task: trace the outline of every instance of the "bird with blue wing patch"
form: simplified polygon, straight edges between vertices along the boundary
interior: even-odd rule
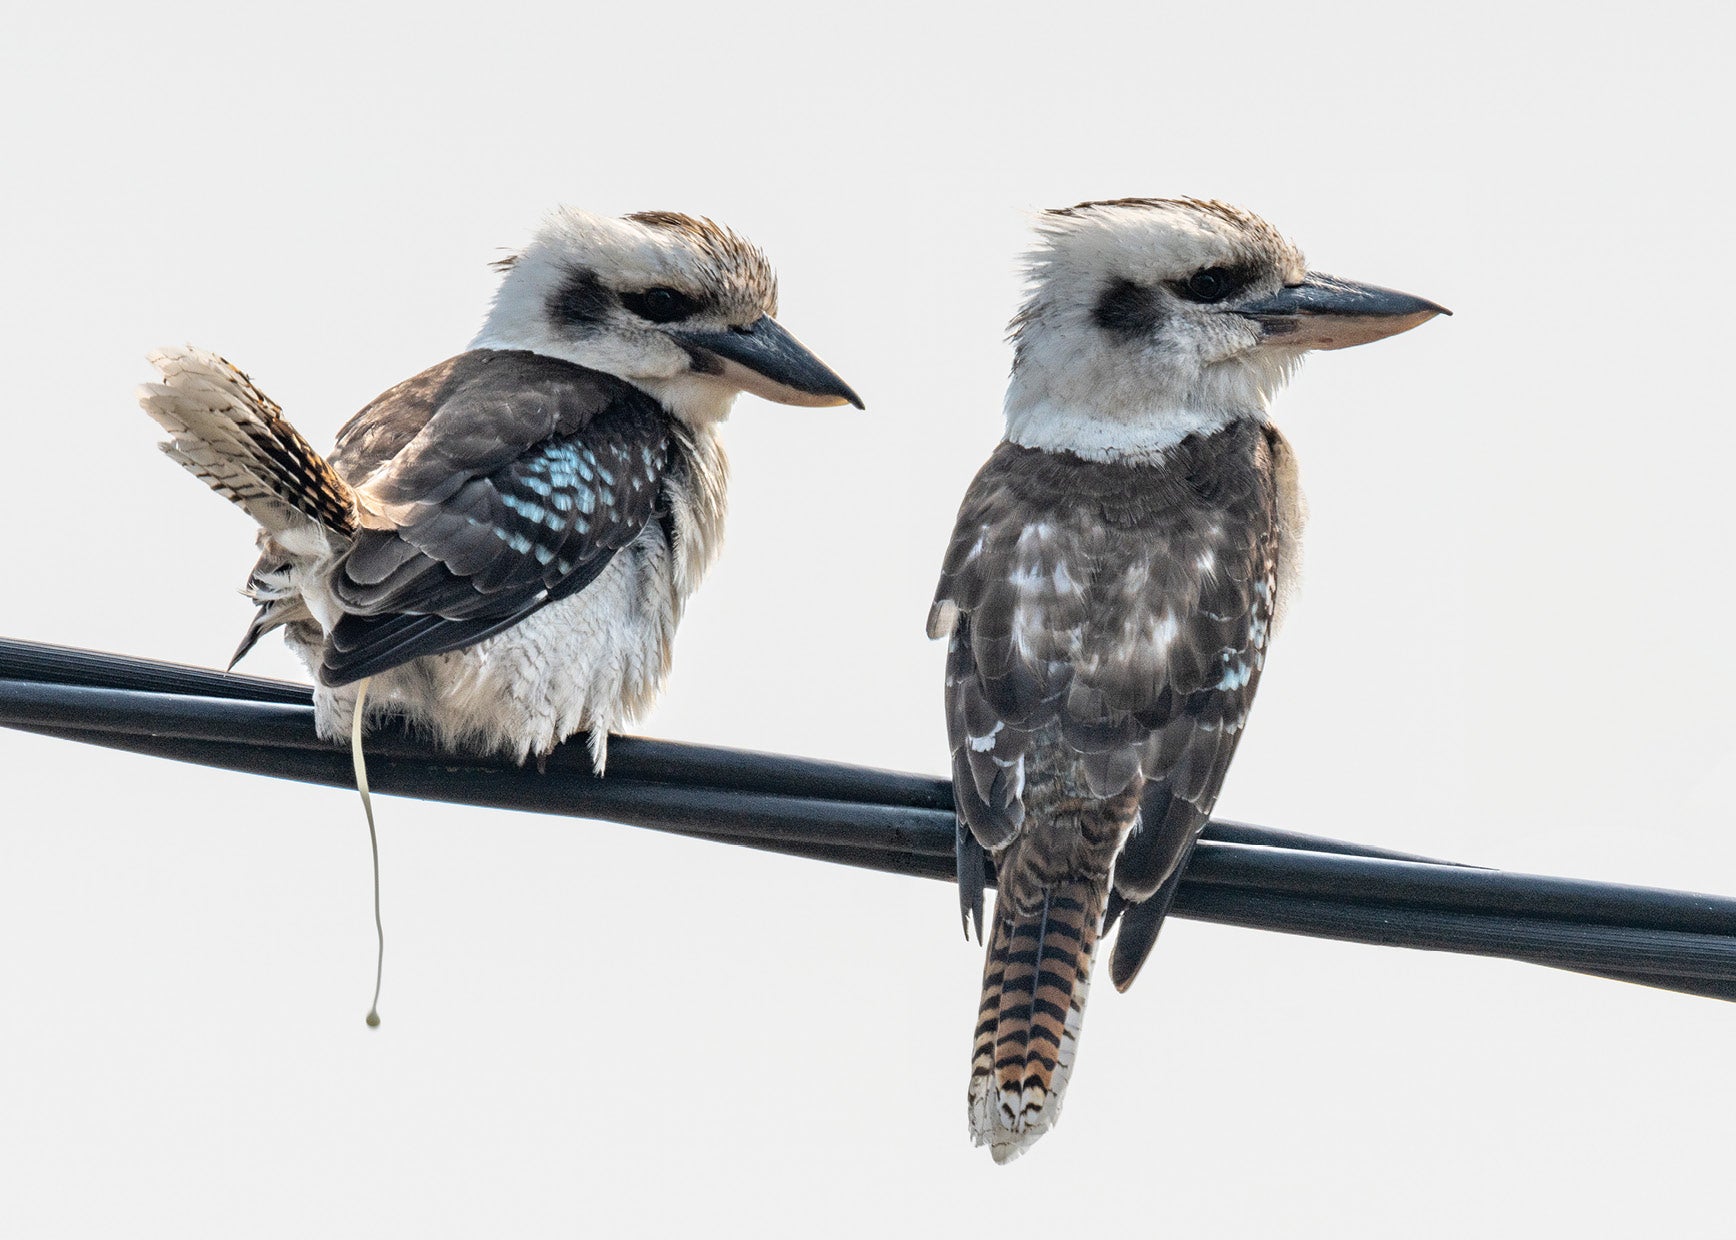
[[[403,716],[450,748],[537,758],[583,729],[600,773],[610,731],[641,714],[663,682],[683,605],[719,549],[727,468],[717,431],[739,391],[805,407],[861,403],[852,390],[777,322],[777,282],[763,253],[737,234],[708,220],[662,211],[614,218],[561,208],[510,261],[490,312],[471,348],[391,388],[354,415],[328,457],[314,451],[244,374],[217,356],[187,347],[152,354],[162,379],[140,389],[142,407],[170,433],[164,450],[259,522],[261,555],[247,586],[259,609],[235,657],[279,627],[316,676],[316,716],[322,736],[346,737],[359,681],[368,680],[367,712]]]
[[[1297,249],[1260,218],[1213,201],[1126,199],[1050,211],[1041,218],[1026,302],[1013,321],[1014,367],[1005,405],[1007,434],[968,488],[943,565],[928,634],[949,640],[945,690],[957,815],[962,916],[984,938],[983,901],[992,865],[996,885],[968,1094],[969,1131],[1001,1163],[1017,1157],[1056,1122],[1075,1057],[1098,938],[1120,919],[1110,971],[1118,990],[1129,986],[1152,948],[1191,848],[1210,814],[1241,736],[1299,553],[1301,502],[1289,446],[1268,420],[1268,403],[1306,351],[1360,344],[1410,329],[1445,310],[1424,299],[1309,273]]]
[[[374,829],[361,746],[369,718],[398,715],[448,749],[541,760],[573,733],[586,731],[595,772],[604,772],[609,733],[646,710],[669,672],[674,634],[687,600],[720,548],[728,469],[717,431],[740,391],[796,406],[862,405],[852,389],[777,322],[777,283],[763,253],[736,233],[706,219],[659,211],[612,218],[564,208],[553,213],[522,252],[500,264],[505,275],[483,327],[469,349],[391,388],[354,415],[328,457],[316,452],[247,376],[219,356],[188,347],[151,354],[161,379],[140,389],[141,406],[169,435],[164,452],[256,520],[260,555],[246,585],[258,609],[230,664],[276,628],[315,674],[315,721],[321,737],[349,740],[371,833]]]

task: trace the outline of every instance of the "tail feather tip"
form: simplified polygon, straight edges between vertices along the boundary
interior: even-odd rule
[[[1028,1100],[1004,1098],[992,1081],[985,1078],[973,1082],[970,1100],[970,1133],[974,1146],[988,1146],[994,1162],[999,1166],[1017,1160],[1045,1133],[1053,1126],[1055,1115],[1046,1111],[1043,1102],[1037,1102],[1035,1115]]]

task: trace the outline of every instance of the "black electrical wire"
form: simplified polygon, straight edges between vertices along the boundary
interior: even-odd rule
[[[1177,916],[1363,943],[1494,956],[1736,1001],[1736,899],[1500,872],[1265,827],[1213,822],[1194,853],[1175,906]],[[557,748],[543,772],[495,760],[438,752],[401,729],[385,728],[366,743],[375,790],[439,801],[603,819],[799,857],[951,881],[955,825],[947,780],[809,760],[635,738],[613,738],[607,778],[594,777],[582,743]],[[0,639],[0,726],[148,755],[338,787],[354,787],[347,752],[314,737],[310,691],[303,686],[100,653]]]

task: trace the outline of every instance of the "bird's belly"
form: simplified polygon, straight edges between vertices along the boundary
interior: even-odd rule
[[[576,731],[589,731],[594,764],[601,770],[608,731],[636,718],[652,701],[667,675],[679,609],[672,581],[669,552],[660,528],[654,525],[616,555],[600,575],[578,594],[549,604],[510,629],[467,648],[417,659],[371,678],[368,693],[369,712],[401,714],[447,749],[507,755],[518,761],[544,755]],[[317,703],[321,733],[340,737],[348,728],[356,688],[320,689]]]

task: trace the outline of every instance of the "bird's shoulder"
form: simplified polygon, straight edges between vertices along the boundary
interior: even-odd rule
[[[484,475],[509,464],[530,449],[551,439],[578,437],[590,430],[622,439],[660,438],[667,433],[668,416],[655,399],[620,378],[561,359],[523,350],[474,349],[451,357],[397,384],[368,403],[343,426],[329,460],[338,473],[367,498],[385,504],[420,498],[457,477]]]
[[[1114,606],[1116,592],[1132,587],[1142,594],[1174,596],[1186,583],[1167,579],[1177,572],[1199,573],[1199,562],[1246,561],[1270,535],[1276,516],[1275,444],[1264,424],[1247,418],[1211,434],[1192,436],[1155,461],[1102,461],[1004,442],[993,452],[968,487],[943,562],[936,603],[967,611],[990,600],[998,583],[1016,580],[1028,601],[1070,594]]]

